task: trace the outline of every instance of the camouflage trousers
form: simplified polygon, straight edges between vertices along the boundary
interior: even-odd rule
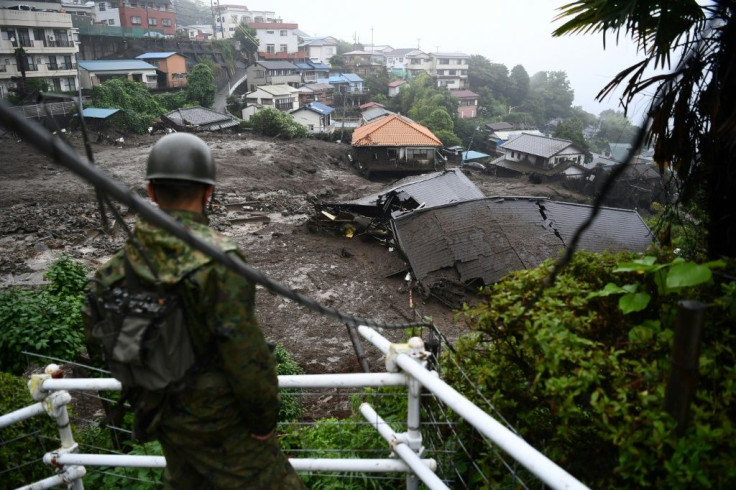
[[[281,450],[275,437],[263,442],[253,439],[245,430],[237,434],[223,434],[220,440],[200,437],[196,444],[173,444],[163,435],[158,436],[168,464],[164,472],[165,488],[174,490],[235,489],[273,490],[290,489],[304,489],[305,487]],[[183,434],[179,433],[176,438],[180,441]]]

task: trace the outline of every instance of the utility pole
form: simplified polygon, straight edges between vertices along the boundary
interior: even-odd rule
[[[216,39],[216,22],[215,15],[214,0],[211,0],[211,8],[212,20],[213,34],[213,38]]]

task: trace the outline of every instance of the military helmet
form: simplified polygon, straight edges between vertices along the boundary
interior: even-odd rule
[[[181,180],[213,185],[215,184],[215,167],[210,150],[206,143],[196,136],[189,133],[173,133],[160,138],[153,147],[148,157],[146,177],[149,180],[161,179],[172,180]]]

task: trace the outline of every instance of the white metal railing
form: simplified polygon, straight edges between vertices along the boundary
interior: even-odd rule
[[[434,459],[420,457],[423,453],[420,413],[420,399],[422,387],[439,399],[481,433],[550,487],[557,489],[586,489],[584,485],[440,379],[436,373],[426,369],[428,354],[421,339],[415,336],[405,344],[393,344],[370,327],[360,326],[358,332],[386,355],[387,373],[370,373],[279,376],[279,388],[352,388],[406,386],[408,401],[406,433],[396,433],[367,402],[360,406],[361,414],[387,442],[394,457],[382,459],[290,458],[290,462],[297,472],[400,472],[406,474],[407,489],[417,489],[419,481],[431,489],[448,489],[447,485],[436,475],[437,463]],[[32,375],[29,384],[32,397],[37,403],[0,417],[0,428],[45,413],[56,420],[61,442],[59,449],[46,453],[43,458],[44,463],[57,467],[57,475],[21,488],[26,489],[50,488],[63,483],[68,484],[75,490],[83,488],[82,479],[86,473],[85,466],[106,466],[163,468],[167,464],[162,456],[82,454],[72,435],[66,406],[72,398],[67,391],[89,390],[106,391],[121,390],[120,382],[111,378],[54,378],[60,373],[58,365],[50,364],[43,374]]]

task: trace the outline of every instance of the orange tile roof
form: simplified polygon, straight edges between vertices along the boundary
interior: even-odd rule
[[[427,128],[397,114],[393,114],[378,119],[355,129],[353,133],[352,146],[442,146],[441,141]]]

